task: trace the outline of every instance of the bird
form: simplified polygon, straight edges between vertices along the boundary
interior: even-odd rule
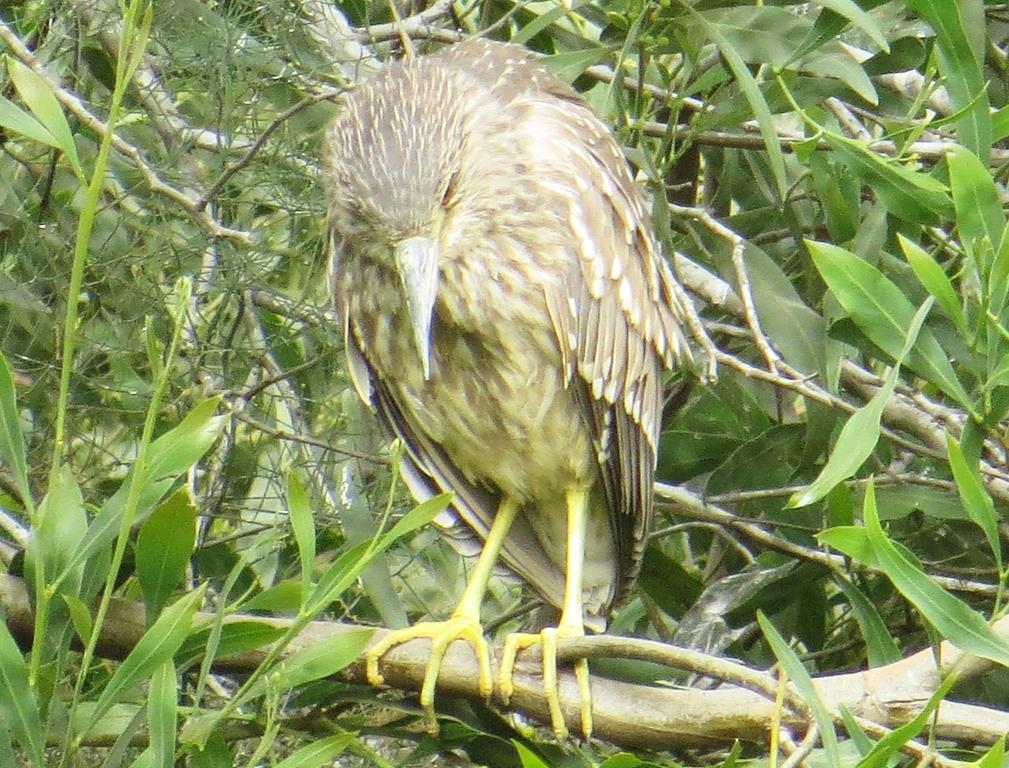
[[[663,372],[692,360],[684,327],[688,301],[657,246],[646,201],[611,130],[578,93],[519,45],[476,38],[450,45],[436,53],[395,60],[350,90],[326,133],[322,154],[332,293],[345,336],[347,365],[352,384],[390,436],[406,446],[400,474],[418,502],[449,491],[453,501],[434,523],[474,544],[478,558],[451,618],[391,631],[365,655],[369,682],[381,685],[380,659],[391,647],[422,636],[432,645],[419,700],[434,728],[434,691],[445,650],[456,639],[470,643],[478,659],[480,693],[487,699],[495,691],[490,655],[480,618],[481,601],[496,565],[504,565],[561,612],[555,626],[507,635],[497,680],[500,700],[509,703],[517,654],[542,645],[542,675],[553,728],[560,737],[569,732],[557,689],[557,640],[604,629],[611,609],[627,597],[640,571],[653,508],[652,491],[663,398]],[[574,662],[581,710],[570,715],[587,739],[592,731],[591,688],[587,661]]]

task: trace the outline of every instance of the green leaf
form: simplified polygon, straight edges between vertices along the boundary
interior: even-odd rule
[[[91,612],[85,603],[79,598],[72,595],[64,594],[62,597],[68,608],[69,614],[75,630],[82,643],[87,644],[91,636],[93,629],[93,621]]]
[[[995,509],[993,500],[983,485],[977,465],[969,466],[959,444],[947,433],[946,438],[949,462],[961,501],[968,516],[982,529],[993,552],[999,572],[1003,570],[1002,555],[998,527],[999,517]]]
[[[304,604],[302,583],[291,579],[284,579],[261,591],[253,594],[241,604],[241,611],[266,611],[277,614],[296,614]]]
[[[59,592],[76,595],[80,587],[83,571],[82,565],[71,566],[88,526],[82,493],[69,467],[63,464],[53,475],[52,483],[46,496],[38,507],[38,523],[29,540],[26,555],[34,563],[35,577],[50,587],[58,574],[69,572],[69,578],[61,579]]]
[[[833,580],[839,587],[852,608],[852,614],[858,625],[866,645],[869,668],[879,667],[897,661],[901,658],[901,654],[886,625],[872,601],[846,577],[839,576]]]
[[[84,730],[85,734],[124,693],[153,674],[156,669],[171,659],[189,634],[193,619],[208,585],[204,584],[164,610],[152,626],[147,630],[107,682],[90,717],[88,725]]]
[[[523,768],[551,768],[527,747],[517,740],[512,739],[512,742],[519,756]]]
[[[830,244],[807,241],[814,263],[827,285],[856,324],[874,344],[896,360],[915,312],[913,305],[893,283],[875,267],[851,252]],[[905,363],[912,371],[937,386],[965,407],[970,408],[970,398],[957,377],[943,349],[929,329],[923,328]]]
[[[32,509],[33,505],[30,487],[28,483],[26,457],[24,439],[22,434],[13,377],[11,370],[4,355],[0,352],[0,458],[10,471],[23,503],[27,509]]]
[[[30,140],[56,148],[60,148],[60,144],[45,127],[27,112],[5,98],[0,97],[0,127]]]
[[[614,755],[610,757],[601,764],[598,768],[635,768],[646,764],[642,760],[635,755],[630,753],[623,752]]]
[[[43,757],[44,733],[39,714],[39,706],[35,690],[29,683],[27,666],[15,640],[11,635],[4,621],[0,621],[0,715],[6,723],[12,735],[29,757],[36,768],[42,768],[45,764]]]
[[[692,18],[696,20],[704,32],[719,50],[724,60],[735,77],[739,87],[750,106],[756,120],[767,151],[768,161],[776,183],[777,192],[781,201],[787,197],[787,184],[783,153],[774,120],[769,107],[757,83],[743,59],[720,30],[718,25],[709,22],[704,15],[688,5],[684,7]]]
[[[875,553],[871,546],[865,529],[858,526],[837,526],[820,532],[815,536],[818,541],[871,568],[879,568],[879,564],[875,558]]]
[[[341,733],[318,740],[298,750],[276,765],[276,768],[318,768],[328,763],[347,748],[354,740],[354,735],[349,733]]]
[[[177,709],[178,689],[175,665],[172,660],[168,659],[155,669],[151,678],[148,696],[148,726],[149,746],[152,752],[153,764],[157,768],[172,768],[175,764],[175,736],[177,725]]]
[[[796,53],[813,32],[813,24],[808,16],[794,14],[778,6],[767,5],[714,8],[701,12],[726,39],[734,52],[744,61],[752,65],[768,65],[776,71],[794,70],[840,80],[869,103],[875,104],[878,100],[874,86],[862,67],[833,39],[821,41],[817,47]]]
[[[1003,231],[1000,245],[996,252],[994,262],[991,269],[988,284],[989,309],[997,316],[1001,316],[1005,306],[1007,291],[1009,287],[1009,223]]]
[[[201,458],[218,437],[226,422],[226,417],[214,416],[220,401],[219,396],[207,400],[193,408],[178,425],[152,442],[147,451],[148,458],[137,508],[141,513],[153,507],[173,485],[177,476],[188,469]],[[134,466],[115,492],[98,511],[68,568],[75,566],[113,540],[119,533],[121,515],[127,500],[132,473],[138,469]]]
[[[988,752],[976,761],[970,764],[981,768],[1003,768],[1005,761],[1005,737],[1001,737],[995,742]]]
[[[152,442],[147,450],[147,466],[143,468],[146,481],[163,479],[169,477],[173,478],[186,471],[201,458],[217,439],[228,420],[227,416],[215,416],[221,397],[213,397],[194,407],[179,424]]]
[[[991,116],[993,136],[992,141],[999,142],[1009,136],[1009,105],[1005,105],[994,112]]]
[[[571,51],[566,51],[543,57],[540,62],[546,66],[561,80],[567,83],[572,83],[590,67],[598,64],[604,61],[610,53],[608,49],[600,46]]]
[[[130,768],[157,768],[153,748],[148,747],[130,764]]]
[[[194,547],[196,531],[196,510],[189,493],[188,487],[182,487],[158,507],[143,524],[137,538],[135,559],[137,576],[140,583],[149,620],[158,614],[180,582]]]
[[[331,676],[343,669],[360,657],[375,631],[370,627],[338,633],[314,642],[311,646],[295,653],[283,659],[265,676],[261,678],[246,692],[249,698],[263,695],[269,687],[276,691],[285,691],[308,682]]]
[[[793,494],[786,505],[791,508],[805,506],[823,498],[839,483],[853,475],[871,454],[879,440],[881,415],[896,386],[900,368],[921,333],[923,323],[934,300],[929,298],[917,311],[912,319],[902,348],[896,358],[895,364],[885,375],[883,385],[868,402],[854,413],[844,425],[826,464],[813,482]]]
[[[960,301],[951,282],[942,268],[931,255],[915,243],[898,233],[898,240],[906,259],[921,283],[936,300],[943,312],[953,321],[961,335],[968,336],[967,324]]]
[[[956,212],[956,223],[961,239],[968,248],[975,252],[980,242],[987,240],[993,252],[998,250],[1006,221],[995,183],[986,165],[972,152],[960,146],[955,146],[947,152],[951,188]]]
[[[819,0],[818,4],[825,8],[829,9],[847,20],[855,27],[863,32],[884,52],[890,52],[890,46],[884,34],[872,17],[857,4],[851,0]]]
[[[868,542],[879,566],[898,590],[936,629],[940,634],[963,651],[995,662],[1003,666],[1009,666],[1009,643],[994,632],[981,615],[957,598],[940,587],[899,550],[883,531],[877,513],[874,487],[871,481],[866,489],[863,513]]]
[[[223,657],[238,654],[264,647],[278,640],[284,633],[284,629],[265,622],[244,620],[229,622],[223,625],[216,647],[216,656]],[[176,655],[181,661],[201,657],[207,653],[211,630],[207,629],[196,632],[187,638]]]
[[[803,701],[809,708],[819,727],[827,765],[840,765],[837,740],[832,719],[803,664],[762,611],[758,610],[756,616],[764,636],[785,673],[798,692]]]
[[[937,34],[939,54],[939,68],[949,92],[955,111],[965,110],[958,122],[957,135],[960,143],[981,157],[988,158],[991,146],[991,122],[986,86],[978,57],[984,53],[972,47],[968,34],[972,27],[977,28],[983,26],[983,17],[976,18],[980,24],[965,23],[964,13],[968,8],[980,5],[959,0],[908,0],[907,6],[926,20]]]
[[[448,506],[453,496],[449,492],[428,499],[415,507],[405,515],[386,533],[369,542],[363,542],[343,553],[330,567],[319,581],[304,611],[314,613],[322,609],[338,597],[360,574],[374,556],[384,551],[399,538],[429,523]]]
[[[294,471],[288,473],[287,495],[289,518],[299,552],[302,576],[302,597],[301,601],[302,607],[306,604],[312,588],[312,573],[316,549],[316,535],[314,519],[305,490]]]
[[[8,71],[20,97],[38,120],[55,140],[76,174],[83,179],[84,174],[69,125],[63,111],[50,86],[42,77],[13,57],[8,57]]]
[[[905,167],[896,161],[885,158],[870,150],[862,143],[825,131],[823,137],[854,174],[870,187],[889,213],[910,223],[925,225],[936,225],[942,219],[953,218],[954,207],[945,185],[933,178]]]

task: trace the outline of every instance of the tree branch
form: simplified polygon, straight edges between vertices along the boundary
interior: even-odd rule
[[[720,746],[737,739],[763,742],[776,712],[774,698],[778,683],[773,676],[732,661],[652,641],[604,635],[560,641],[560,660],[582,657],[618,657],[645,660],[728,681],[731,685],[716,690],[695,690],[633,684],[593,676],[594,726],[599,737],[627,747],[659,748]],[[990,662],[966,655],[947,642],[940,648],[941,667],[937,668],[931,648],[890,665],[860,672],[816,678],[818,692],[832,710],[844,703],[876,737],[905,722],[920,710],[943,676],[956,669],[962,678],[980,675],[992,667]],[[995,709],[944,701],[936,721],[936,735],[954,741],[991,744],[1009,730],[1009,713]],[[109,659],[123,659],[148,629],[142,604],[114,599],[101,632],[97,653]],[[388,652],[381,663],[387,686],[412,692],[420,689],[428,657],[428,643],[413,640]],[[476,663],[471,650],[458,642],[449,649],[439,680],[439,695],[478,699]],[[24,581],[11,576],[0,576],[0,600],[10,632],[24,644],[32,643],[33,616]],[[511,708],[544,723],[550,720],[535,657],[520,658]],[[284,658],[340,634],[358,630],[358,626],[338,622],[314,621],[283,651]],[[562,707],[570,727],[577,732],[579,721],[577,684],[572,673],[559,672]],[[215,660],[214,669],[219,672],[249,673],[265,659],[266,648]],[[794,690],[787,691],[782,721],[791,728],[809,728],[804,705]],[[290,620],[237,614],[225,617],[225,622],[259,622],[278,627],[288,627]],[[933,760],[936,765],[951,764],[925,746],[911,742],[907,751]],[[341,675],[345,680],[365,683],[363,660],[358,660]],[[1009,637],[1009,618],[995,623],[995,631]],[[196,624],[214,622],[214,613],[197,614]],[[386,630],[376,629],[374,640],[381,638]]]

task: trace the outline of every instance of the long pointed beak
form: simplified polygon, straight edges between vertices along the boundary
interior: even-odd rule
[[[399,242],[395,249],[395,261],[404,288],[416,346],[420,356],[425,380],[430,378],[431,329],[434,306],[438,289],[438,245],[428,237],[410,237]]]

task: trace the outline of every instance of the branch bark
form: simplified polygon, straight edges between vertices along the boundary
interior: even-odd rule
[[[625,657],[653,661],[733,683],[716,690],[690,690],[627,683],[596,676],[592,678],[594,721],[598,737],[627,747],[660,749],[720,746],[738,739],[763,743],[775,716],[774,696],[778,683],[772,675],[723,659],[656,642],[605,635],[560,641],[561,660],[585,656]],[[932,649],[926,649],[893,664],[871,670],[816,678],[819,694],[833,711],[841,704],[869,723],[876,736],[913,718],[944,676],[955,669],[962,678],[981,675],[993,666],[990,662],[963,654],[948,642],[940,650],[941,666],[936,666]],[[936,721],[936,735],[962,743],[991,744],[1009,730],[1009,712],[953,702],[943,702]],[[124,659],[146,630],[143,604],[114,599],[102,628],[97,653],[110,659]],[[407,691],[418,691],[429,655],[426,641],[411,641],[388,652],[381,662],[387,686]],[[456,643],[449,649],[439,680],[438,695],[479,699],[475,657],[464,644]],[[33,614],[24,581],[6,574],[0,577],[0,600],[9,630],[23,645],[32,643]],[[549,722],[549,714],[535,658],[519,659],[511,708],[541,722]],[[361,629],[352,624],[316,620],[283,651],[284,658],[336,635]],[[578,689],[573,674],[559,672],[562,707],[572,732],[579,728]],[[226,673],[249,673],[264,660],[266,648],[215,660],[214,670]],[[789,693],[782,722],[800,732],[812,725],[802,714],[804,707],[794,692]],[[289,620],[237,614],[226,617],[225,622],[252,621],[286,628]],[[345,680],[365,683],[364,665],[361,659],[342,673]],[[926,753],[940,765],[943,759],[920,744],[910,744],[909,750],[920,756]],[[1009,637],[1009,618],[995,623],[996,632]],[[212,623],[214,614],[200,613],[196,623]],[[381,638],[386,630],[376,629],[374,640]]]

